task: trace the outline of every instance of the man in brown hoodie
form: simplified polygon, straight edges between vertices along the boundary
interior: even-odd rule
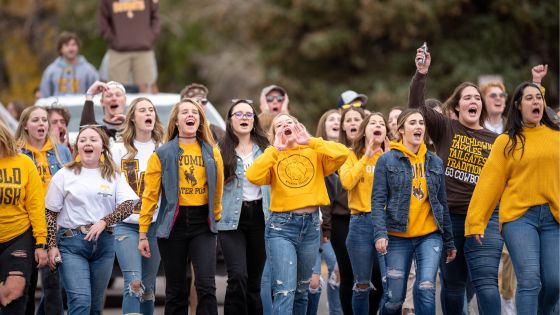
[[[138,86],[140,92],[156,92],[157,65],[153,48],[160,31],[158,0],[101,0],[98,10],[98,21],[100,32],[109,47],[107,54],[108,58],[108,80],[122,82],[130,82]]]

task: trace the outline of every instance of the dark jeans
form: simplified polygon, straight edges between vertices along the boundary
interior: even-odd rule
[[[4,282],[11,273],[21,273],[25,279],[28,286],[34,263],[34,250],[35,240],[30,229],[21,235],[7,242],[0,243],[0,282]],[[21,315],[25,314],[27,295],[24,289],[24,294],[19,298],[13,301],[4,307],[0,303],[0,315]]]
[[[260,298],[260,285],[261,277],[266,258],[264,238],[264,216],[262,208],[262,200],[252,202],[244,202],[241,211],[237,230],[225,231],[219,231],[219,237],[227,268],[228,275],[227,286],[224,305],[224,314],[262,314],[263,310]]]
[[[205,314],[217,315],[217,307],[215,278],[216,270],[216,235],[211,232],[207,223],[208,207],[204,206],[181,207],[168,239],[161,238],[157,240],[165,273],[166,281],[165,315],[180,314],[188,314],[188,298],[187,267],[187,257],[191,258],[194,269],[196,290],[198,299],[197,314]]]
[[[457,254],[455,260],[449,264],[445,264],[446,255],[442,255],[441,267],[442,283],[441,297],[443,312],[448,315],[462,314],[468,277],[469,276],[476,290],[479,311],[481,315],[492,314],[501,314],[501,300],[498,285],[498,271],[503,245],[503,241],[499,233],[498,210],[496,208],[486,228],[482,244],[478,244],[473,237],[465,238],[464,233],[466,215],[454,214],[450,215]]]
[[[48,267],[44,267],[39,270],[42,282],[43,290],[43,294],[37,309],[37,315],[64,315],[63,303],[62,294],[62,287],[58,270],[52,271]]]

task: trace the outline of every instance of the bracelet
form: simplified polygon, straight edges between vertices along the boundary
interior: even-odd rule
[[[139,241],[148,240],[145,236],[144,238],[139,238]]]

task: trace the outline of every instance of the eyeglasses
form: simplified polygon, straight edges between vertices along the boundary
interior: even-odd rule
[[[266,96],[266,101],[268,102],[272,102],[276,99],[278,102],[282,102],[284,100],[284,96],[280,95],[276,96],[272,96],[272,95],[270,96]]]
[[[234,112],[236,113],[232,113],[230,117],[236,117],[238,119],[242,119],[244,118],[249,119],[249,120],[254,118],[255,114],[251,112],[244,113],[242,112]]]
[[[501,92],[503,93],[491,93],[490,92],[489,97],[493,98],[497,98],[499,97],[503,98],[507,98],[508,95],[509,94]]]
[[[353,102],[348,104],[344,104],[340,107],[342,107],[342,109],[347,109],[351,107],[358,108],[362,107],[362,103],[359,101],[355,101],[357,102]]]

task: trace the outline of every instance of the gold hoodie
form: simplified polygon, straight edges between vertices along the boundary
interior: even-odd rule
[[[427,151],[427,146],[423,143],[421,144],[417,154],[415,154],[411,151],[401,142],[391,142],[391,149],[401,151],[409,160],[412,167],[413,174],[409,213],[408,218],[408,228],[406,232],[389,232],[389,235],[408,238],[423,236],[439,230],[438,229],[431,208],[428,198],[427,184],[425,172],[425,159]]]
[[[348,191],[348,204],[351,214],[357,214],[361,212],[371,213],[371,199],[375,165],[378,159],[381,155],[380,151],[374,153],[372,157],[368,157],[364,154],[359,160],[352,150],[346,161],[341,167],[339,171],[339,175],[342,186]]]
[[[53,145],[49,139],[48,139],[40,150],[27,143],[24,145],[24,149],[31,151],[34,158],[36,168],[37,168],[40,177],[43,184],[43,192],[45,195],[49,184],[52,177],[49,166],[47,156],[47,151],[53,149]]]

